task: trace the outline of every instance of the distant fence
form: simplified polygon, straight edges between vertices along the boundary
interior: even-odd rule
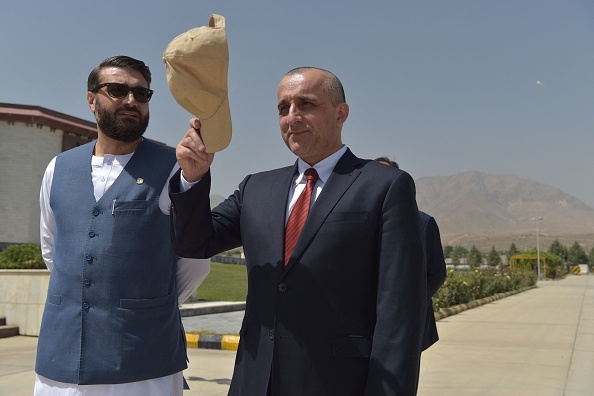
[[[247,261],[243,258],[227,256],[216,255],[211,258],[211,262],[213,262],[227,264],[245,265]]]

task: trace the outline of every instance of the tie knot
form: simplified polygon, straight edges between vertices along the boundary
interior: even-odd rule
[[[305,176],[308,182],[312,181],[316,182],[318,178],[318,174],[317,171],[313,168],[308,168],[304,173]]]

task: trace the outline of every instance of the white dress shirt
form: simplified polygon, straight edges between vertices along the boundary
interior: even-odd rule
[[[42,396],[120,396],[183,395],[183,375],[181,371],[172,375],[148,380],[121,384],[80,385],[60,382],[36,375],[34,395]],[[52,270],[54,265],[52,257],[54,245],[54,230],[55,224],[54,215],[50,205],[50,195],[56,159],[54,157],[47,167],[42,182],[40,193],[40,207],[41,211],[40,232],[42,256],[48,269]],[[99,200],[117,178],[134,154],[114,155],[107,154],[103,157],[93,156],[91,160],[93,182],[95,199]],[[210,259],[198,259],[178,258],[176,276],[179,305],[188,299],[209,273],[210,267]],[[159,206],[163,213],[169,215],[170,211],[170,201],[168,191],[168,179],[160,195]],[[171,172],[169,178],[180,168],[177,162]]]
[[[347,148],[344,144],[338,151],[327,157],[313,166],[318,174],[318,179],[316,182],[310,203],[310,208],[321,193],[336,164],[346,151]],[[307,183],[304,173],[306,170],[312,167],[300,158],[298,160],[298,172],[291,186],[288,196],[288,202],[285,220],[285,224],[293,208],[299,197],[305,188]]]

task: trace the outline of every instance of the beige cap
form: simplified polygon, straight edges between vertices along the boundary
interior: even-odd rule
[[[171,41],[166,48],[163,55],[163,60],[166,66],[167,79],[170,90],[177,102],[189,112],[201,120],[201,135],[206,147],[207,152],[213,153],[224,149],[229,145],[232,134],[232,128],[227,85],[228,61],[229,57],[225,26],[225,18],[219,15],[211,14],[208,27],[198,27],[181,34]]]

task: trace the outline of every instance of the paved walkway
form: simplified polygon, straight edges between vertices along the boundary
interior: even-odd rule
[[[421,377],[418,395],[424,396],[513,396],[594,396],[594,276],[590,275],[568,276],[565,280],[539,282],[538,287],[438,321],[438,329],[441,340],[422,354]]]
[[[536,288],[440,320],[437,325],[441,340],[422,355],[419,396],[594,396],[594,275],[581,275],[554,282],[540,282]],[[210,396],[226,395],[231,376],[235,352],[221,350],[189,349],[189,368],[184,372],[192,389],[183,395]],[[36,337],[14,337],[0,340],[0,394],[14,396],[31,395],[34,376],[33,372],[36,344]],[[221,322],[219,314],[196,317],[199,328],[208,328],[210,323]],[[231,323],[242,316],[241,312],[232,314]]]

